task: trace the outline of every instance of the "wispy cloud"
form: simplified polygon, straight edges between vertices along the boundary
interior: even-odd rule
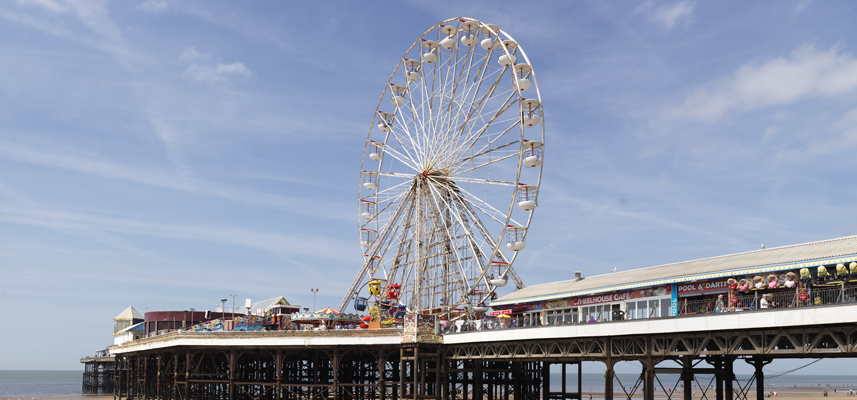
[[[719,119],[732,112],[739,112],[768,106],[788,104],[811,97],[831,97],[854,91],[857,87],[857,61],[852,54],[843,52],[835,46],[827,50],[818,49],[814,46],[808,45],[795,49],[790,55],[760,62],[749,63],[736,70],[731,77],[711,82],[706,87],[687,97],[683,104],[666,109],[662,115],[670,119],[683,118],[711,121]]]
[[[170,5],[166,1],[162,0],[145,0],[136,7],[139,9],[148,12],[162,12],[168,9]]]
[[[217,82],[228,81],[230,76],[250,77],[252,73],[242,62],[234,62],[229,64],[219,63],[215,65],[207,64],[190,64],[184,72],[184,76],[188,76],[198,81],[206,81]]]
[[[806,10],[811,4],[813,0],[799,0],[795,5],[795,14],[799,14]]]
[[[694,14],[695,2],[683,1],[670,5],[655,6],[654,0],[647,0],[636,9],[636,12],[645,14],[651,22],[661,25],[669,31],[679,25],[683,25],[683,27],[687,27],[694,22]]]
[[[193,45],[183,51],[179,58],[180,60],[187,61],[207,61],[211,59],[211,55],[207,53],[199,52]]]
[[[122,217],[58,210],[0,205],[0,221],[33,226],[67,232],[87,232],[93,234],[101,232],[148,236],[161,238],[199,241],[252,248],[265,251],[293,261],[295,256],[318,258],[345,262],[354,261],[354,251],[347,250],[356,246],[352,243],[302,233],[289,235],[227,226],[213,226],[167,223],[155,220],[145,220]],[[113,241],[108,244],[128,251],[123,241]]]
[[[0,157],[20,162],[68,170],[110,178],[119,179],[205,196],[220,198],[248,205],[260,205],[282,210],[297,212],[326,219],[353,220],[352,215],[342,203],[316,199],[306,199],[260,192],[249,188],[235,187],[193,177],[186,174],[177,174],[172,170],[149,166],[129,166],[103,159],[89,152],[52,149],[48,146],[34,146],[17,142],[0,140]],[[301,206],[309,203],[316,205],[309,209]]]

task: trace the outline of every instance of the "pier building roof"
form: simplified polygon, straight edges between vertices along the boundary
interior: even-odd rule
[[[141,320],[145,319],[140,313],[131,306],[128,306],[127,308],[114,318],[114,320],[128,320],[128,321],[137,319]]]
[[[278,297],[253,303],[251,305],[249,309],[246,307],[242,307],[236,308],[235,313],[244,315],[249,313],[251,315],[263,315],[271,308],[278,305],[287,306],[292,306],[283,296]],[[299,306],[293,306],[295,308],[299,308]]]
[[[769,273],[800,268],[857,261],[857,235],[820,241],[765,249],[649,267],[588,277],[580,280],[574,279],[529,286],[506,295],[490,303],[492,307],[513,304],[549,300],[660,285],[730,277],[758,273]]]

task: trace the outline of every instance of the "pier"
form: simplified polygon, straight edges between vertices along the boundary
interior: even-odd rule
[[[857,303],[772,310],[586,324],[477,331],[442,335],[443,343],[402,343],[401,329],[318,332],[292,331],[239,333],[227,332],[205,333],[175,332],[110,348],[115,357],[115,398],[120,399],[210,399],[215,400],[260,399],[582,399],[579,382],[562,382],[560,391],[551,391],[550,371],[553,364],[580,377],[582,361],[602,361],[607,367],[604,390],[607,399],[624,398],[642,394],[644,399],[653,399],[655,390],[674,389],[668,398],[690,398],[691,382],[703,380],[714,384],[706,398],[721,400],[764,397],[764,366],[777,358],[857,357]],[[642,367],[638,381],[614,384],[613,367],[619,361],[639,361]],[[732,371],[735,362],[748,362],[756,368],[751,382],[737,382]],[[750,393],[750,383],[755,383],[756,393]],[[670,361],[680,367],[664,367]]]

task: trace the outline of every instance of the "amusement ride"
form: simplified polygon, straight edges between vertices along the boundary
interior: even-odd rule
[[[364,326],[392,326],[408,313],[434,314],[446,321],[476,319],[488,311],[487,303],[497,296],[497,289],[511,283],[521,289],[524,285],[512,266],[526,246],[526,238],[538,200],[544,153],[544,118],[538,83],[531,62],[518,42],[495,25],[468,18],[453,18],[435,25],[415,41],[392,72],[375,111],[366,142],[359,185],[358,222],[364,263],[337,309],[342,313],[350,304],[363,315]]]

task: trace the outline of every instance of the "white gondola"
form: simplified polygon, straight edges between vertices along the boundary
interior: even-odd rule
[[[423,62],[428,63],[434,63],[437,59],[437,55],[435,51],[438,46],[437,42],[430,40],[422,39],[422,47],[425,49],[422,55]]]
[[[369,143],[369,158],[375,161],[379,161],[382,160],[383,156],[384,144],[382,143],[370,140]]]
[[[440,31],[448,37],[441,40],[439,44],[443,48],[447,50],[452,50],[456,43],[455,37],[457,29],[453,26],[449,26],[441,25]]]
[[[488,307],[483,304],[479,304],[471,308],[474,313],[485,313],[489,311],[489,307]]]
[[[390,132],[392,128],[394,118],[393,114],[381,111],[378,111],[379,117],[380,119],[378,125],[379,129],[385,132]]]
[[[529,78],[530,73],[533,69],[527,64],[514,64],[515,75],[513,79],[516,81],[516,84],[520,91],[525,91],[531,86],[532,82]]]
[[[360,200],[360,211],[361,217],[368,220],[373,218],[376,214],[377,207],[375,202],[370,201],[366,200]]]
[[[361,244],[365,247],[370,247],[374,243],[377,238],[377,231],[369,229],[361,229]]]
[[[508,282],[508,278],[506,273],[509,268],[509,264],[505,262],[499,261],[491,261],[491,267],[496,267],[498,271],[498,275],[493,276],[489,279],[489,283],[493,286],[497,287],[501,287],[505,286]]]
[[[500,43],[497,37],[492,31],[499,33],[499,29],[496,25],[492,24],[484,24],[481,29],[481,34],[482,39],[480,43],[481,47],[486,50],[494,49],[498,47]]]
[[[498,61],[502,66],[506,67],[510,66],[516,62],[517,60],[516,54],[517,44],[514,40],[504,40],[502,43],[504,48],[508,51],[508,55],[503,51],[498,59]]]
[[[381,261],[382,257],[380,256],[373,256],[368,254],[364,254],[365,261],[367,265],[370,275],[374,275],[377,270],[378,266],[381,265]]]
[[[390,83],[391,91],[391,102],[398,106],[404,104],[406,100],[404,96],[405,90],[406,89],[404,86]]]
[[[531,211],[535,209],[537,205],[538,187],[533,185],[520,184],[517,188],[517,195],[518,207],[524,211]]]
[[[509,225],[506,230],[507,242],[507,248],[513,251],[518,251],[523,250],[526,246],[525,238],[527,228],[522,226]]]
[[[522,121],[525,126],[530,127],[536,126],[541,120],[542,112],[541,104],[538,100],[534,99],[524,99],[521,101],[523,110]]]
[[[541,165],[543,161],[543,143],[539,141],[531,141],[525,140],[522,147],[523,164],[527,167],[535,167]]]
[[[459,33],[461,37],[460,42],[464,45],[470,47],[475,43],[478,38],[478,34],[477,30],[478,26],[478,23],[471,21],[464,21],[461,26]]]
[[[412,59],[404,59],[405,75],[408,82],[413,82],[419,80],[420,76],[419,69],[421,64],[420,61]]]
[[[378,187],[378,183],[379,173],[376,171],[363,171],[363,185],[366,189],[370,190],[374,190]]]

